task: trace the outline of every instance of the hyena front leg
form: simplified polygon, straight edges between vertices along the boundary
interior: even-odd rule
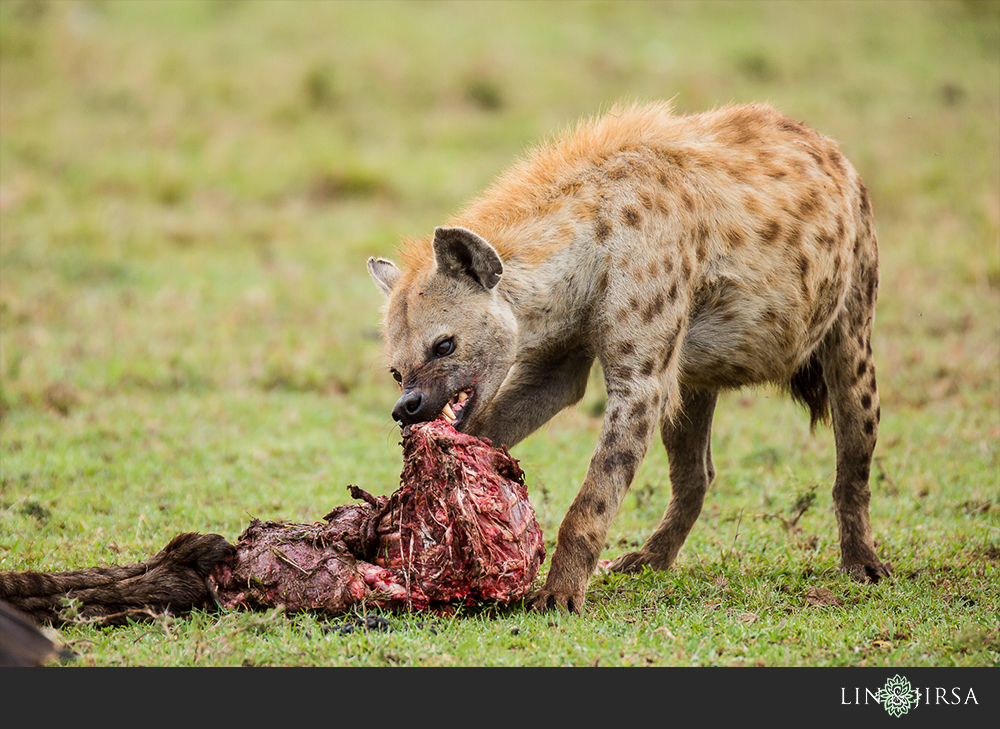
[[[875,582],[891,574],[890,567],[880,561],[876,552],[871,529],[869,507],[870,501],[869,474],[878,431],[880,410],[870,338],[872,329],[877,273],[863,270],[849,295],[845,309],[835,322],[823,343],[820,355],[829,396],[837,456],[836,472],[833,497],[842,555],[842,569],[861,582]]]
[[[662,440],[668,453],[672,494],[669,504],[659,524],[640,550],[620,555],[610,566],[611,571],[623,573],[637,572],[644,566],[664,571],[670,567],[700,514],[707,490],[715,475],[710,446],[712,423],[717,397],[717,392],[682,388],[682,410],[671,419],[668,414],[662,418],[661,427]]]
[[[495,398],[472,420],[468,432],[478,437],[490,439],[494,445],[512,447],[549,420],[562,409],[579,401],[585,393],[594,359],[593,354],[572,352],[559,357],[521,364],[507,377],[511,384],[502,388]]]
[[[661,399],[659,383],[652,377],[624,382],[615,376],[615,369],[605,366],[608,395],[607,408],[600,436],[582,487],[563,520],[558,533],[557,545],[544,586],[527,596],[525,605],[530,609],[543,610],[558,608],[572,612],[582,612],[587,587],[605,543],[610,526],[648,448],[656,424],[654,413],[658,412]]]

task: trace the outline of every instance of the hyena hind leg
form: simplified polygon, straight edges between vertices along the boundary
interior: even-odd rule
[[[870,520],[870,498],[869,475],[878,432],[880,409],[870,340],[871,317],[864,322],[842,320],[836,323],[822,346],[821,358],[824,378],[828,391],[837,454],[835,482],[832,493],[838,528],[842,559],[841,568],[859,582],[876,582],[891,575],[891,567],[880,561],[875,549]]]
[[[667,570],[674,561],[701,512],[707,490],[715,475],[710,446],[712,422],[718,393],[682,388],[682,408],[672,423],[666,417],[661,424],[662,439],[668,454],[672,494],[667,509],[655,530],[639,550],[622,554],[611,563],[610,570],[622,573],[638,572],[645,566],[660,570]]]

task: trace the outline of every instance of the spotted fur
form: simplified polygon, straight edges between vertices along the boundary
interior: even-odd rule
[[[718,391],[774,382],[808,407],[814,425],[831,419],[836,438],[837,466],[834,494],[844,569],[859,579],[876,580],[890,573],[875,553],[869,520],[868,478],[880,412],[870,343],[878,284],[878,253],[870,200],[861,179],[834,142],[766,105],[729,106],[693,116],[677,116],[663,103],[617,108],[534,150],[431,237],[409,242],[401,251],[403,270],[383,259],[369,259],[369,271],[386,296],[385,331],[389,364],[404,390],[393,416],[402,423],[435,417],[460,393],[472,394],[455,425],[511,447],[583,395],[594,360],[603,366],[608,407],[587,475],[563,521],[545,585],[527,599],[530,608],[583,610],[585,591],[622,500],[658,428],[669,455],[672,496],[662,520],[641,549],[619,556],[612,570],[668,569],[698,516],[714,472],[709,441]]]

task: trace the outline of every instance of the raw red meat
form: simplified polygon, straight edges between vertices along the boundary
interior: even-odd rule
[[[310,609],[337,615],[360,603],[418,610],[447,603],[512,602],[525,596],[545,556],[544,540],[523,484],[523,471],[505,449],[494,449],[489,442],[456,431],[442,420],[408,427],[403,434],[404,463],[400,488],[390,497],[375,497],[355,486],[348,487],[360,504],[338,507],[325,517],[325,523],[293,524],[254,521],[239,539],[235,561],[221,563],[213,575],[218,599],[224,607],[284,607],[290,610]]]
[[[101,567],[62,573],[0,572],[0,597],[35,618],[53,623],[64,622],[64,598],[72,598],[77,617],[114,624],[148,617],[162,611],[177,613],[214,604],[227,608],[283,607],[291,611],[310,610],[334,616],[368,604],[410,610],[483,602],[507,603],[521,599],[528,591],[545,557],[543,536],[527,496],[520,467],[504,448],[496,449],[488,442],[458,432],[442,420],[406,428],[403,433],[403,468],[400,488],[390,496],[374,496],[353,485],[348,489],[361,503],[337,507],[318,523],[302,524],[254,520],[233,546],[219,535],[188,533],[176,536],[163,550],[145,562],[123,567]]]

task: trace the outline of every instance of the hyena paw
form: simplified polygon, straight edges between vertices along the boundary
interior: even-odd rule
[[[847,573],[855,581],[863,584],[876,583],[884,578],[889,579],[892,573],[891,565],[875,560],[871,563],[841,564],[841,570]]]
[[[531,592],[524,598],[524,603],[527,610],[535,612],[547,612],[555,610],[579,614],[583,612],[585,597],[585,591],[567,593],[544,587]]]
[[[633,574],[641,572],[644,566],[654,567],[653,563],[655,559],[653,555],[641,551],[625,552],[610,563],[608,567],[608,571],[624,574]]]

